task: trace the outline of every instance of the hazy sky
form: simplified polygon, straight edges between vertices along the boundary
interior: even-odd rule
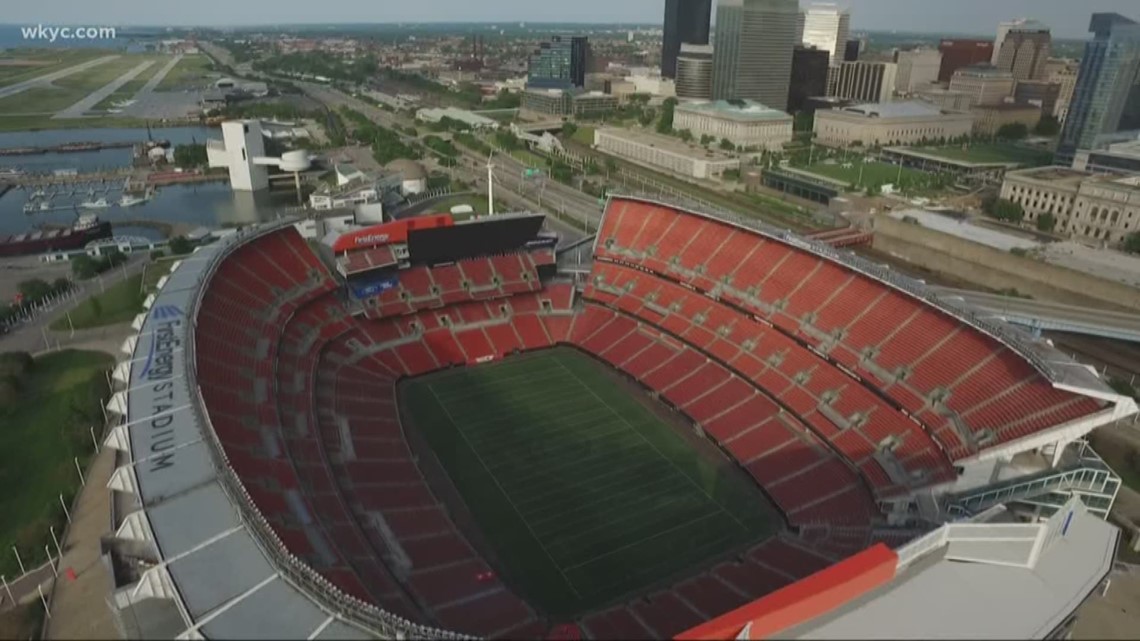
[[[1,0],[0,22],[65,25],[237,25],[280,23],[344,22],[535,21],[613,22],[661,22],[664,0],[333,0],[325,2],[301,0]],[[1035,17],[1053,27],[1055,36],[1085,38],[1090,14],[1097,11],[1116,11],[1140,20],[1140,0],[845,0],[853,12],[853,27],[859,29],[975,33],[988,33],[996,29],[996,22],[1014,17]]]

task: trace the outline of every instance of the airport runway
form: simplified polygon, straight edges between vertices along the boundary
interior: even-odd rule
[[[132,80],[154,64],[154,59],[140,63],[114,80],[89,94],[85,97],[71,106],[53,115],[51,119],[72,119],[85,117],[86,113],[92,109],[104,99]]]
[[[118,55],[111,55],[98,58],[70,67],[34,78],[6,87],[0,88],[0,99],[15,95],[33,87],[46,85],[56,80],[64,78],[105,63],[119,57]]]

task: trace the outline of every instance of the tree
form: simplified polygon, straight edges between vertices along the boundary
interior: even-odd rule
[[[99,273],[99,265],[94,259],[84,253],[71,259],[72,274],[78,280],[86,280],[91,278]]]
[[[1021,222],[1024,216],[1024,210],[1020,204],[1005,199],[997,198],[988,198],[983,201],[983,211],[996,219],[1008,222],[1017,223]]]
[[[41,279],[32,279],[18,283],[18,291],[22,296],[24,301],[29,303],[36,302],[48,297],[52,294],[52,287],[45,281]]]
[[[691,131],[686,129],[677,132],[678,137],[685,142],[691,142],[693,139],[693,135]]]
[[[619,168],[617,161],[614,158],[607,156],[605,160],[605,169],[608,174],[613,174],[618,172]]]
[[[1010,140],[1021,140],[1025,138],[1029,135],[1029,129],[1024,123],[1011,123],[1001,126],[996,134],[997,139]]]
[[[660,118],[657,124],[657,133],[666,134],[673,132],[673,124],[675,107],[678,102],[677,98],[671,97],[664,101],[662,106]]]
[[[194,168],[203,167],[208,164],[208,158],[205,144],[196,143],[192,144],[184,144],[176,146],[174,152],[174,161],[177,166],[185,168]]]
[[[641,126],[647,126],[653,122],[656,117],[656,112],[652,109],[644,109],[638,117],[638,121]]]
[[[796,113],[794,117],[794,131],[799,132],[810,132],[814,130],[814,113],[810,112],[802,111]]]
[[[1053,214],[1047,212],[1042,214],[1037,218],[1036,225],[1037,229],[1044,232],[1052,232],[1054,229],[1057,221]]]
[[[1051,115],[1044,115],[1035,127],[1034,130],[1035,135],[1052,137],[1058,135],[1062,129],[1058,119]]]
[[[571,138],[575,135],[578,130],[578,126],[574,123],[570,122],[563,123],[562,134],[567,138]]]
[[[719,145],[722,150],[729,151],[735,151],[736,147],[730,139],[726,138],[722,138]]]
[[[52,289],[57,293],[62,293],[72,288],[72,282],[68,279],[64,277],[61,277],[52,282]]]
[[[1140,232],[1135,232],[1126,237],[1123,246],[1124,251],[1133,254],[1140,254]]]
[[[188,254],[193,250],[193,244],[183,236],[175,236],[169,240],[168,245],[171,254],[176,256]]]
[[[515,134],[508,130],[500,130],[495,133],[496,143],[502,148],[508,151],[512,151],[521,148],[521,143],[519,139]]]
[[[700,142],[701,145],[706,147],[716,141],[715,136],[709,135],[710,134],[701,135]]]

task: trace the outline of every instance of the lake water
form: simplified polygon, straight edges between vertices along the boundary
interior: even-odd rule
[[[76,207],[82,202],[103,197],[110,203],[117,203],[122,191],[117,185],[105,192],[90,193],[85,189],[72,193],[58,193],[50,199],[55,211],[25,214],[23,208],[30,195],[30,190],[14,189],[0,198],[0,235],[20,233],[44,224],[69,225],[82,213],[95,213],[110,222],[146,220],[212,228],[252,223],[273,219],[280,208],[296,205],[295,195],[288,191],[255,194],[231,191],[227,182],[161,187],[149,202],[126,208],[115,206],[106,209],[86,210]],[[72,168],[86,172],[130,166],[132,151],[128,148],[88,152],[0,157],[0,167],[20,167],[26,171],[41,172]],[[76,141],[141,141],[147,138],[146,129],[75,129],[32,132],[0,133],[0,147],[47,146]],[[201,127],[152,128],[154,139],[167,139],[176,145],[207,140],[211,136],[220,138],[220,131]],[[159,239],[162,235],[153,228],[115,225],[115,234]]]

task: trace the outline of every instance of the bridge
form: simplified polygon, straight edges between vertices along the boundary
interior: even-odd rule
[[[565,123],[561,120],[556,119],[544,121],[528,123],[517,123],[516,126],[522,131],[533,134],[539,134],[543,132],[548,132],[555,133],[561,131]]]
[[[1028,328],[1037,333],[1044,331],[1058,331],[1140,343],[1140,316],[1134,313],[1109,311],[965,290],[935,287],[935,291],[944,297],[959,298],[977,308],[1003,318],[1008,322]]]

